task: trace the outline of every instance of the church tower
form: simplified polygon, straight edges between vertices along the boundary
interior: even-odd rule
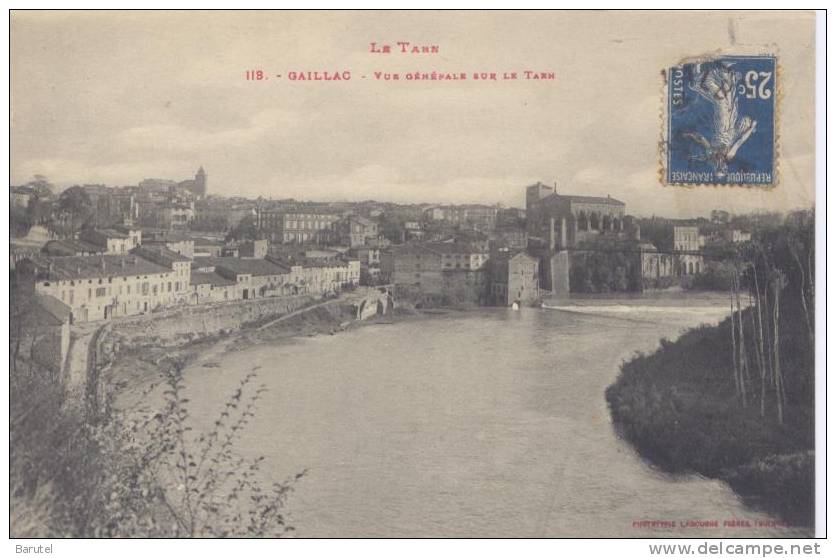
[[[194,189],[194,193],[202,197],[206,197],[207,187],[207,175],[205,171],[202,166],[198,170],[195,176],[194,183],[195,187]]]

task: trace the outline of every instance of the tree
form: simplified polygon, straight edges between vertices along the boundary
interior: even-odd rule
[[[259,239],[259,232],[256,225],[254,216],[248,215],[241,219],[241,221],[233,228],[229,231],[225,238],[226,242]]]
[[[51,200],[54,196],[54,185],[43,175],[36,174],[32,180],[23,185],[26,187],[31,188],[34,192],[35,196],[41,200]]]
[[[85,190],[80,186],[74,186],[65,190],[60,194],[58,202],[58,211],[68,230],[69,236],[73,236],[78,229],[93,216],[94,208],[91,199]]]

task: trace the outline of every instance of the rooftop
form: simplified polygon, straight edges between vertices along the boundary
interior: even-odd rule
[[[195,257],[192,263],[192,268],[197,269],[208,268],[212,267],[216,268],[222,268],[236,274],[246,274],[256,276],[263,276],[284,274],[289,272],[289,268],[265,259],[260,259],[229,257]]]
[[[555,194],[559,197],[567,199],[571,202],[575,203],[598,204],[603,204],[623,206],[626,205],[624,202],[608,196],[607,197],[591,196],[567,195]]]
[[[452,242],[448,243],[442,242],[438,242],[434,243],[427,243],[423,245],[427,249],[436,253],[443,254],[478,254],[485,253],[485,250],[466,243],[458,243]]]
[[[51,280],[70,280],[128,276],[135,275],[161,274],[171,272],[168,268],[135,255],[97,255],[93,256],[37,256],[30,259],[43,275]]]
[[[170,249],[163,245],[148,245],[144,244],[132,250],[132,252],[163,265],[169,266],[175,262],[188,262],[190,259]]]
[[[67,256],[78,255],[86,253],[100,253],[104,252],[104,248],[82,240],[64,239],[62,240],[51,240],[46,243],[41,250],[44,254],[54,256]]]
[[[81,231],[80,236],[84,237],[85,236],[102,237],[107,238],[126,239],[130,237],[128,235],[115,229],[106,228],[104,229],[89,229]]]
[[[235,285],[236,282],[221,276],[214,272],[191,272],[190,283],[192,285],[198,285],[207,284],[215,286],[228,286]]]

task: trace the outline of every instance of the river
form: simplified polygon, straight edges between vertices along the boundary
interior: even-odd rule
[[[674,476],[659,472],[641,459],[613,430],[603,392],[616,378],[620,363],[638,351],[654,351],[661,337],[676,338],[683,329],[703,323],[717,323],[727,311],[727,298],[707,296],[696,297],[642,298],[579,301],[557,305],[562,309],[482,309],[357,328],[337,335],[297,339],[226,354],[210,368],[198,362],[186,372],[186,386],[197,422],[209,422],[242,377],[254,368],[268,389],[239,445],[243,454],[266,456],[265,480],[280,480],[308,468],[288,502],[289,520],[301,537],[377,537],[788,536],[809,534],[780,527],[754,527],[756,521],[771,518],[745,508],[726,484],[692,475]],[[674,521],[677,527],[643,528],[633,522],[647,520]],[[718,527],[681,527],[688,520],[720,522]],[[748,520],[753,527],[723,527],[724,520]]]

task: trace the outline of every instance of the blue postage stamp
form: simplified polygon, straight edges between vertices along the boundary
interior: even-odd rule
[[[776,183],[775,141],[777,82],[775,56],[736,56],[728,55],[674,66],[669,70],[667,88],[668,117],[666,131],[667,184],[690,184],[772,186]]]

